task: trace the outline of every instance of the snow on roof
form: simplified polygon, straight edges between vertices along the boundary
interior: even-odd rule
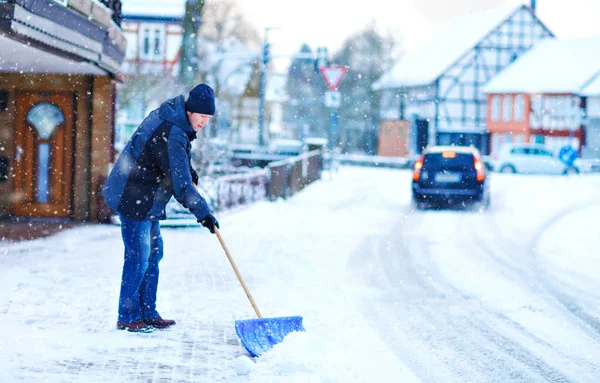
[[[185,4],[186,0],[126,0],[122,2],[122,13],[125,18],[132,16],[150,17],[157,18],[183,18],[185,11]]]
[[[404,57],[389,71],[382,76],[374,85],[374,89],[380,89],[406,87],[431,84],[450,67],[489,33],[524,5],[502,7],[480,12],[472,13],[455,18],[441,30],[427,43],[415,52]]]
[[[581,95],[586,96],[600,96],[600,70],[595,76],[593,80],[587,85],[586,85],[580,93]]]
[[[564,40],[548,39],[541,42],[523,55],[491,80],[484,88],[485,93],[579,93],[600,69],[600,35],[589,37]]]

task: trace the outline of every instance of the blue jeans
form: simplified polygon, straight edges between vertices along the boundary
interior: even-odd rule
[[[119,321],[130,323],[140,319],[147,320],[160,316],[156,310],[156,300],[159,271],[158,265],[163,256],[163,242],[160,231],[159,221],[142,221],[132,220],[120,215],[122,236],[125,248],[124,262],[119,303]]]

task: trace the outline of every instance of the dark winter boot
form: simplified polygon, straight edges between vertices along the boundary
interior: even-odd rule
[[[159,316],[158,317],[151,319],[144,320],[145,324],[157,329],[164,329],[176,324],[177,323],[173,320],[163,319]]]
[[[143,332],[145,333],[153,331],[153,327],[143,321],[143,320],[140,319],[138,320],[130,323],[118,321],[117,324],[117,329],[120,330],[126,330],[132,332]]]

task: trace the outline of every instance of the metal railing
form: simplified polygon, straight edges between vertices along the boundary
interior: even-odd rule
[[[268,169],[262,169],[251,172],[223,176],[206,183],[202,183],[201,189],[207,196],[214,211],[221,211],[226,210],[258,201],[266,198],[269,182],[269,174]]]
[[[199,181],[198,189],[213,211],[219,212],[254,203],[261,200],[283,198],[288,198],[316,180],[321,178],[321,173],[323,169],[323,158],[321,150],[316,150],[298,156],[275,162],[264,168],[242,173],[222,176],[217,178],[204,177]],[[173,199],[169,202],[167,209],[169,218],[175,220],[189,218],[191,213]]]
[[[275,162],[270,163],[268,167],[270,171],[270,178],[268,194],[270,199],[274,200],[278,198],[287,198],[293,195],[311,183],[320,178],[323,168],[323,158],[321,150],[315,150],[298,156]]]
[[[340,165],[361,166],[366,167],[376,167],[395,168],[402,169],[409,168],[414,161],[411,161],[411,158],[401,157],[389,157],[368,155],[346,154],[335,154],[332,159],[335,164],[339,166]],[[329,159],[329,155],[325,155],[326,159]]]

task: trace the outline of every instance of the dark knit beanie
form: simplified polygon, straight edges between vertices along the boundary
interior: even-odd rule
[[[189,95],[185,103],[186,110],[195,113],[203,114],[211,116],[215,114],[215,104],[214,93],[213,89],[209,86],[205,84],[200,84],[193,88],[189,93]]]

